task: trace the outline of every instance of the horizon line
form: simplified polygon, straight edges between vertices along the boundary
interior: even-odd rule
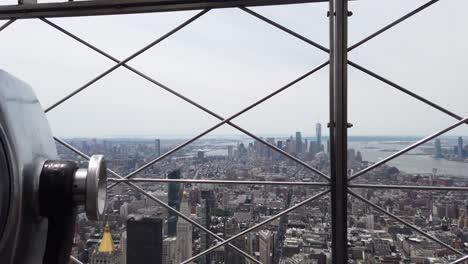
[[[66,136],[60,138],[67,139],[131,139],[147,139],[145,140],[154,139],[184,139],[191,138],[195,136],[194,134],[171,134],[149,135],[130,135],[115,135],[93,136]],[[427,136],[428,135],[406,134],[408,135],[400,134],[353,134],[348,136],[348,138],[355,137],[367,137],[408,138],[418,138]],[[221,134],[217,135],[207,135],[204,137],[197,140],[210,139],[215,139],[217,138],[230,139],[228,138],[237,139],[241,138],[246,139],[255,139],[246,135],[238,134]],[[268,137],[289,138],[290,136],[294,136],[294,134],[258,134],[257,137]],[[437,138],[450,138],[463,137],[462,135],[443,135]],[[316,138],[316,135],[311,135],[303,134],[302,137],[305,138]],[[321,137],[324,138],[329,138],[329,134],[322,134]]]

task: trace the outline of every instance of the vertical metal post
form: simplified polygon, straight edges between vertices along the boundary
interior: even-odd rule
[[[329,51],[329,112],[329,121],[328,125],[329,129],[329,149],[330,167],[330,171],[329,175],[334,179],[335,171],[335,136],[335,114],[334,82],[334,76],[333,72],[334,66],[334,18],[333,11],[334,13],[333,2],[334,1],[330,0],[329,3],[329,13],[328,13],[330,25],[329,30]]]
[[[331,131],[333,151],[330,156],[332,185],[331,191],[332,211],[332,253],[333,263],[338,264],[344,264],[348,263],[347,258],[347,155],[347,130],[348,126],[347,115],[347,15],[348,11],[347,4],[347,0],[330,0],[330,28],[331,38],[330,52],[331,96],[333,97],[331,106],[333,118],[331,125]]]
[[[335,195],[332,195],[335,191],[334,184],[335,184],[336,172],[335,166],[336,162],[335,139],[335,115],[334,78],[334,13],[333,0],[329,0],[329,10],[328,14],[329,20],[329,84],[329,121],[328,125],[329,129],[329,147],[328,147],[330,163],[330,169],[329,174],[331,178],[331,192],[332,226],[332,255],[333,263],[336,263],[335,251],[335,237],[334,232],[336,224],[335,216],[335,205],[334,203],[335,199]]]

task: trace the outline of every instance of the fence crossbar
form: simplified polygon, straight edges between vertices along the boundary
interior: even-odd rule
[[[44,1],[40,0],[33,4],[0,5],[0,20],[4,20],[12,18],[25,19],[45,17],[69,17],[92,16],[115,15],[164,12],[191,11],[207,8],[217,9],[230,8],[236,8],[240,6],[271,6],[300,4],[325,2],[329,0],[169,0],[96,0],[80,1],[76,0],[60,1]],[[31,1],[21,1],[24,2],[33,2]]]
[[[318,43],[282,25],[246,7],[239,7],[240,9],[249,14],[273,26],[307,43],[327,53],[331,52],[330,51],[329,49]]]
[[[9,26],[17,20],[15,19],[11,19],[5,23],[1,26],[0,27],[0,32],[7,28]]]
[[[328,193],[331,190],[326,190],[318,193],[295,205],[257,224],[245,230],[214,246],[182,262],[181,264],[186,264],[191,262],[199,258],[228,243],[254,230],[265,225],[274,220],[312,201]]]
[[[398,157],[419,146],[445,133],[463,124],[468,121],[468,117],[467,117],[449,126],[420,140],[389,156],[377,162],[358,172],[348,178],[348,182],[356,178],[385,163]]]
[[[387,189],[408,190],[433,190],[438,191],[436,190],[445,191],[468,191],[468,187],[460,186],[431,186],[409,185],[392,185],[372,184],[349,184],[348,187],[355,188],[381,189]]]
[[[74,256],[70,255],[70,260],[75,263],[78,264],[85,264],[82,262],[76,258]]]
[[[222,180],[200,179],[178,179],[156,178],[141,178],[123,179],[119,179],[113,178],[108,180],[108,182],[124,182],[147,183],[185,183],[202,184],[239,185],[268,185],[291,186],[330,186],[330,184],[326,182],[295,182],[285,181],[287,182],[279,181],[254,181],[249,180],[245,181],[235,180]]]
[[[468,255],[466,255],[452,262],[449,263],[451,264],[457,264],[462,263],[466,261],[468,261]]]
[[[382,213],[387,215],[415,231],[418,233],[435,242],[449,250],[457,254],[462,255],[464,254],[451,246],[443,242],[437,238],[421,230],[415,226],[411,224],[397,216],[391,213],[386,211],[386,210],[374,203],[361,196],[353,191],[349,189],[348,188],[348,193],[365,203],[381,212]]]
[[[379,35],[406,20],[414,15],[431,6],[441,0],[431,0],[410,12],[406,14],[398,19],[385,26],[379,30],[369,35],[369,36],[354,44],[348,48],[348,52],[349,52],[360,46]]]
[[[458,120],[462,120],[462,117],[447,109],[421,96],[389,80],[381,75],[378,74],[358,64],[351,61],[348,61],[349,65],[363,72],[384,83],[410,96],[436,109]]]
[[[152,42],[139,50],[128,57],[97,76],[79,88],[65,96],[55,103],[48,107],[45,111],[46,113],[50,111],[76,95],[96,82],[109,74],[126,63],[132,60],[138,56],[145,52],[151,48],[169,37],[191,23],[209,11],[209,9],[206,9],[196,14],[190,18],[167,33]]]
[[[221,242],[226,241],[200,224],[196,222],[191,219],[170,206],[151,194],[147,192],[140,187],[130,182],[124,182],[129,186],[137,191],[141,193],[165,208],[170,211],[207,233]],[[58,138],[54,136],[54,139],[65,147],[74,152],[83,158],[89,161],[90,157],[69,144]],[[261,264],[260,262],[247,253],[232,244],[227,244],[237,252],[248,258],[254,262],[254,263]],[[109,172],[116,177],[123,179],[123,177],[117,173],[112,171],[108,169],[108,173]]]

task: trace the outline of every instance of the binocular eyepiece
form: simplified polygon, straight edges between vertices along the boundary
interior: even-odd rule
[[[99,220],[104,213],[106,198],[106,164],[102,155],[95,155],[91,157],[87,168],[80,168],[76,162],[59,160],[54,139],[44,112],[31,87],[0,69],[0,264],[36,264],[40,263],[55,264],[68,263],[72,245],[76,218],[79,206],[83,204],[88,220]]]

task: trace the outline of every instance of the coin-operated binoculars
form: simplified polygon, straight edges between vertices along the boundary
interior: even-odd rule
[[[75,162],[59,160],[54,140],[43,110],[31,87],[0,69],[0,264],[58,264],[68,263],[74,232],[74,225],[78,206],[84,206],[88,220],[98,220],[103,216],[106,199],[106,165],[102,155],[91,156],[88,168],[79,168]]]

